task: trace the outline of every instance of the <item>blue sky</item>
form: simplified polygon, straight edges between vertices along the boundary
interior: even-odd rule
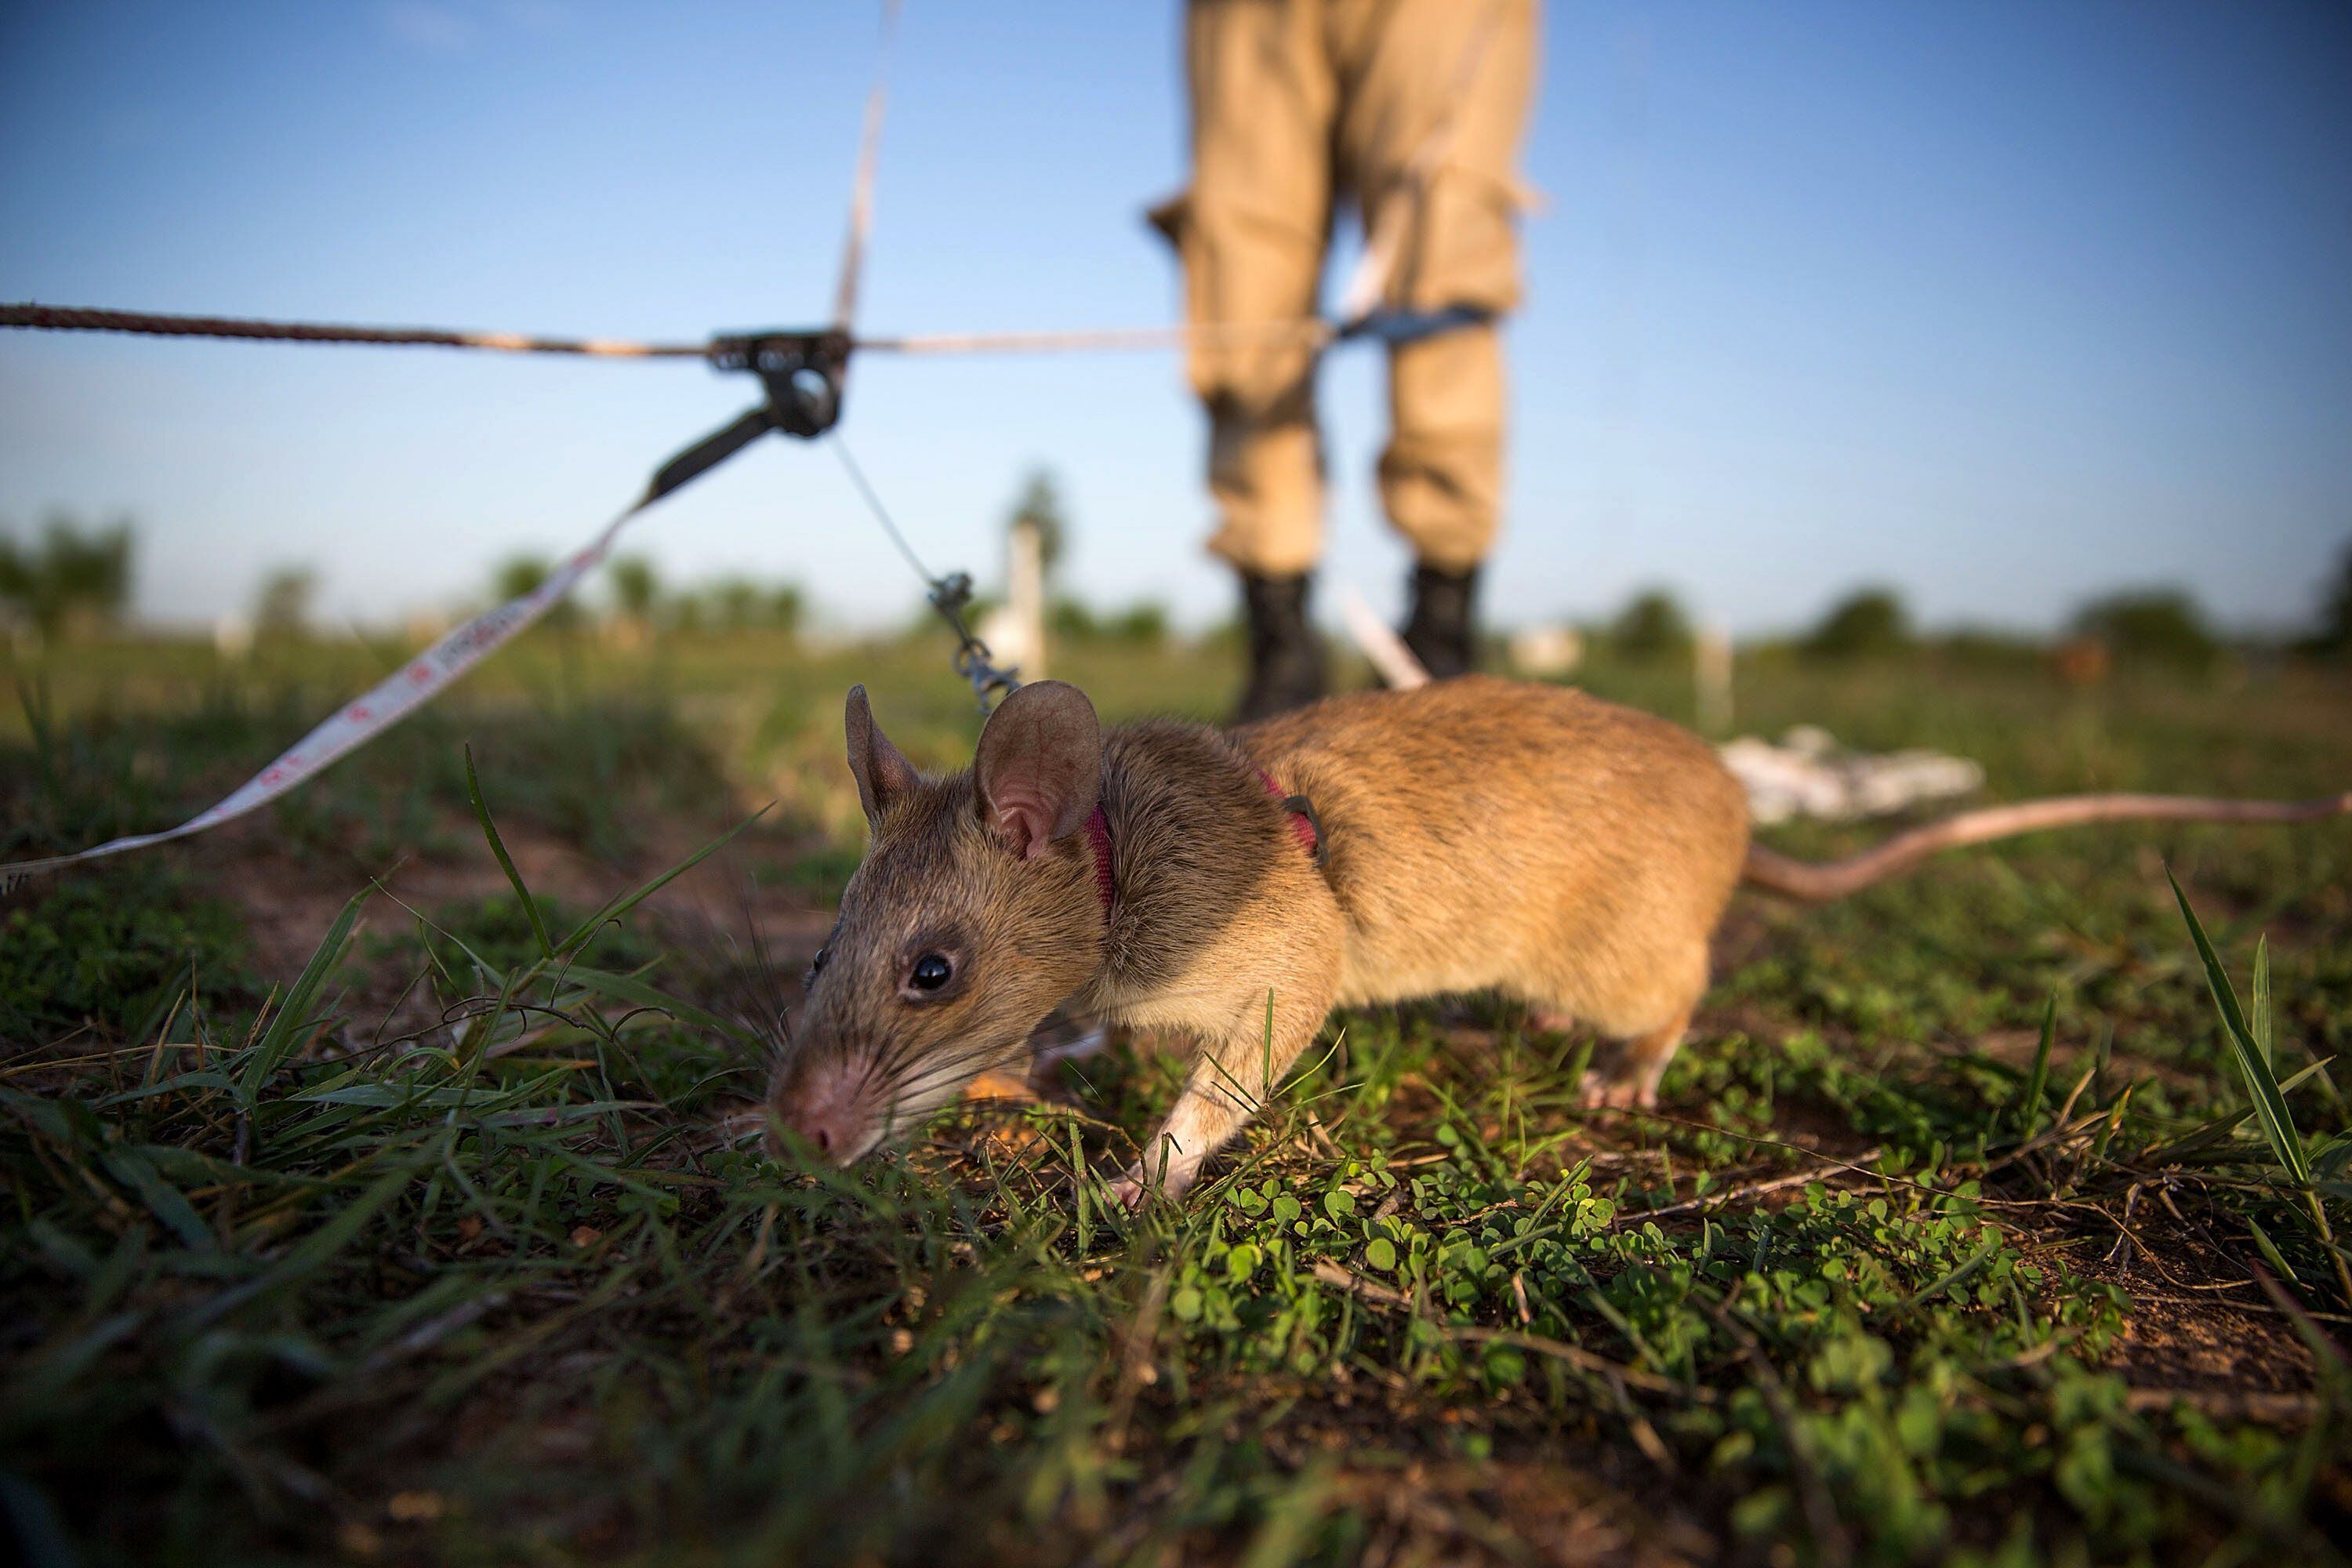
[[[2038,4],[1553,5],[1526,174],[1549,201],[1527,229],[1529,305],[1511,330],[1516,425],[1508,532],[1494,568],[1500,618],[1596,615],[1655,580],[1742,631],[1801,625],[1857,582],[1898,583],[1930,620],[2046,625],[2091,592],[2180,581],[2233,622],[2297,621],[2352,528],[2352,13],[2333,5]],[[546,0],[174,5],[91,2],[0,7],[0,299],[652,338],[814,321],[826,311],[877,14],[862,4],[626,6]],[[57,507],[142,521],[141,608],[159,619],[198,620],[243,605],[268,567],[310,564],[337,616],[373,622],[476,592],[499,558],[579,543],[674,449],[746,405],[751,389],[700,366],[0,333],[0,518],[24,528]],[[1174,3],[989,5],[908,0],[898,45],[864,323],[876,331],[1137,324],[1171,319],[1175,272],[1139,213],[1184,177]],[[1074,585],[1097,599],[1164,598],[1196,619],[1227,608],[1223,571],[1202,554],[1201,426],[1171,354],[860,363],[843,434],[931,562],[996,575],[997,521],[1028,467],[1055,468],[1075,514]],[[826,453],[773,440],[646,517],[634,541],[680,578],[730,569],[800,577],[844,621],[902,615],[915,591]],[[1381,396],[1378,359],[1358,350],[1327,367],[1334,574],[1392,607],[1407,562],[1372,504]]]

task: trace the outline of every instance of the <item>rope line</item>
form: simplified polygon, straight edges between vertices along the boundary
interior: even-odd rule
[[[236,791],[175,826],[158,831],[121,836],[76,853],[0,865],[0,895],[28,876],[192,836],[247,815],[310,781],[323,770],[408,717],[547,614],[579,581],[605,560],[622,530],[653,502],[647,496],[614,516],[587,545],[562,561],[537,587],[478,614],[446,633],[317,724]]]
[[[708,357],[709,344],[647,342],[623,340],[552,338],[499,331],[470,331],[428,328],[381,327],[41,305],[30,302],[0,305],[0,327],[55,331],[107,331],[134,334],[331,343],[423,346],[628,359]]]
[[[438,347],[626,359],[709,359],[718,344],[549,337],[509,332],[433,328],[383,327],[23,303],[0,304],[0,328],[315,343]],[[1127,328],[1070,329],[866,336],[850,339],[853,352],[929,356],[997,353],[1133,351],[1183,346],[1195,341],[1325,344],[1356,335],[1394,337],[1401,323],[1418,319],[1401,312],[1381,312],[1346,323],[1308,317],[1252,321],[1205,321]]]
[[[1209,321],[1130,328],[1073,329],[895,335],[856,339],[854,347],[860,352],[923,355],[1123,351],[1181,347],[1201,340],[1250,342],[1302,342],[1317,347],[1336,340],[1345,332],[1340,325],[1314,317],[1257,321]]]

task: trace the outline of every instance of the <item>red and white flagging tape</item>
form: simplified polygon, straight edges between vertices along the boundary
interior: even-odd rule
[[[242,816],[289,792],[423,706],[537,620],[605,558],[620,530],[649,503],[642,499],[612,521],[591,543],[564,560],[538,587],[467,621],[403,664],[402,668],[329,717],[230,795],[179,826],[157,832],[120,837],[75,854],[0,865],[0,892],[24,877],[194,835]]]

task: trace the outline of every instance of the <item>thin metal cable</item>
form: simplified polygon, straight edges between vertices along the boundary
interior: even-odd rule
[[[940,581],[928,569],[898,527],[860,467],[840,437],[837,428],[827,433],[828,443],[835,451],[869,510],[889,539],[927,588],[935,588]]]
[[[827,438],[877,521],[925,585],[927,602],[956,637],[958,647],[952,668],[971,685],[977,705],[983,715],[989,710],[992,694],[1000,690],[1007,692],[1019,689],[1018,669],[995,667],[990,648],[970,627],[963,616],[973,595],[970,574],[960,572],[942,577],[933,577],[905,537],[835,428],[827,432]]]

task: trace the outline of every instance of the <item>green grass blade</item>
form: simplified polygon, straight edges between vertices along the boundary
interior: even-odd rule
[[[1074,1119],[1068,1125],[1070,1162],[1073,1174],[1072,1190],[1078,1255],[1082,1258],[1091,1255],[1094,1244],[1093,1184],[1086,1160],[1077,1122]]]
[[[424,1157],[413,1156],[389,1169],[343,1209],[293,1247],[263,1274],[221,1295],[196,1310],[195,1323],[206,1325],[254,1299],[293,1283],[322,1267],[359,1236],[367,1224],[413,1184]]]
[[[1987,1238],[1971,1256],[1928,1285],[1900,1302],[1890,1314],[1890,1319],[1900,1319],[1922,1305],[1952,1289],[1970,1278],[1993,1258],[2001,1248],[2003,1238],[1997,1232]]]
[[[2177,881],[2168,868],[2168,877],[2204,967],[2208,983],[2252,1099],[2256,1116],[2275,1155],[2298,1186],[2308,1186],[2310,1179],[2308,1163],[2271,1066],[2257,1044],[2242,1014],[2232,986],[2207,935]]]
[[[2038,1044],[2024,1097],[2022,1133],[2029,1137],[2035,1132],[2042,1119],[2051,1057],[2054,1041],[2057,994],[2054,988],[2047,1000]]]
[[[340,960],[359,912],[373,889],[363,889],[346,903],[292,987],[287,993],[261,1038],[249,1052],[238,1081],[239,1097],[247,1107],[255,1103],[263,1086],[299,1042],[319,993]]]
[[[611,901],[583,921],[560,945],[560,952],[575,952],[607,921],[621,918],[649,896],[730,842],[766,815],[770,807],[764,806],[680,863],[661,873],[628,893]]]
[[[2254,1112],[2250,1107],[2221,1114],[2171,1140],[2150,1146],[2140,1157],[2143,1161],[2158,1164],[2179,1162],[2223,1142]],[[2325,1059],[2311,1063],[2280,1084],[2281,1097],[2291,1097],[2299,1087],[2316,1077],[2328,1063]],[[2329,1145],[2323,1145],[2321,1155],[2311,1163],[2315,1175],[2326,1172],[2324,1162]],[[2352,1134],[2345,1134],[2340,1139],[2352,1139]]]
[[[2252,1215],[2245,1215],[2244,1221],[2263,1258],[2280,1277],[2300,1288],[2304,1284],[2298,1274],[2293,1269],[2269,1236]]]
[[[2255,1045],[2265,1065],[2275,1065],[2271,973],[2267,949],[2267,937],[2259,937],[2253,965],[2250,1024]]]
[[[741,1026],[653,986],[637,977],[574,964],[562,972],[565,984],[639,1007],[657,1010],[680,1022],[719,1034],[742,1044],[757,1046],[760,1042]]]
[[[143,1150],[134,1147],[110,1148],[101,1160],[106,1170],[143,1199],[152,1212],[189,1248],[205,1252],[216,1247],[214,1234],[179,1189],[156,1170]]]
[[[469,745],[464,748],[465,772],[469,799],[478,823],[497,861],[519,898],[543,955],[551,959],[556,953],[542,914],[519,872],[497,828],[482,794]]]

